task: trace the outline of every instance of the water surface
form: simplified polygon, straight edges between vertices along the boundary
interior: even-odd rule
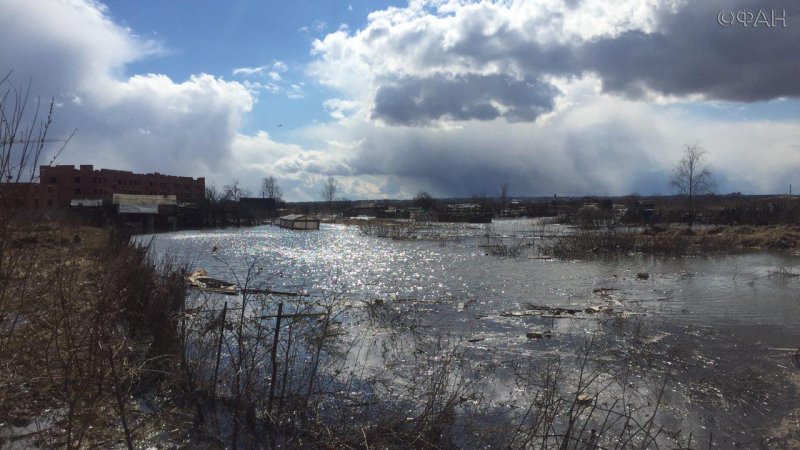
[[[551,235],[570,231],[562,227],[549,227],[536,220],[506,220],[488,226],[460,224],[435,227],[432,239],[395,240],[364,235],[358,227],[323,224],[319,231],[299,232],[268,226],[254,228],[180,232],[139,236],[139,242],[150,242],[156,255],[168,254],[197,268],[206,268],[213,277],[231,279],[253,268],[267,274],[272,288],[321,295],[335,291],[356,306],[381,300],[384,307],[402,312],[414,304],[414,313],[424,315],[430,330],[443,333],[462,346],[473,362],[509,368],[495,373],[485,381],[497,401],[514,402],[512,369],[524,361],[577,353],[591,342],[593,359],[599,364],[631,360],[638,378],[651,382],[670,373],[669,403],[663,419],[668,425],[707,441],[712,432],[715,446],[754,445],[772,432],[795,405],[798,396],[790,380],[797,376],[793,350],[800,345],[800,284],[797,277],[780,276],[780,269],[798,270],[798,257],[768,252],[700,257],[670,258],[632,255],[610,259],[574,260],[540,259],[535,249]],[[493,257],[484,245],[495,239],[526,244],[521,257]],[[543,317],[529,314],[531,305],[578,310],[574,317]],[[551,339],[529,339],[528,332],[549,332]],[[602,307],[610,313],[583,313],[588,307]],[[369,352],[358,354],[362,360],[371,358]]]

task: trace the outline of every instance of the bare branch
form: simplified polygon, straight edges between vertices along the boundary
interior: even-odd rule
[[[670,184],[679,194],[687,196],[687,202],[689,214],[689,225],[691,225],[694,219],[694,198],[699,195],[713,193],[716,185],[708,166],[703,164],[706,156],[707,152],[695,144],[691,145],[687,145],[683,157],[673,170],[672,176],[670,178]]]
[[[335,200],[336,194],[338,190],[338,183],[334,176],[329,176],[325,182],[323,186],[322,195],[323,199],[328,202],[329,206],[329,213],[333,213],[333,201]]]
[[[262,198],[273,198],[277,202],[281,201],[282,197],[282,191],[277,182],[274,176],[269,175],[265,177],[262,181]]]

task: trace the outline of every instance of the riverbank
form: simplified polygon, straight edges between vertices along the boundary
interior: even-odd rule
[[[232,231],[158,235],[152,248],[171,254],[193,255],[199,266],[220,279],[247,278],[253,260],[280,290],[302,285],[316,304],[327,293],[339,325],[329,350],[343,350],[345,360],[327,357],[309,404],[315,406],[301,414],[315,414],[328,430],[326,440],[343,445],[376,447],[425,448],[450,444],[458,448],[517,447],[557,448],[572,431],[568,447],[586,445],[592,429],[601,430],[600,445],[610,448],[631,438],[624,447],[642,448],[655,436],[659,448],[685,448],[700,441],[720,448],[751,447],[768,438],[779,449],[778,435],[762,431],[781,423],[797,395],[787,376],[796,370],[787,353],[774,350],[793,347],[798,340],[796,278],[771,276],[782,267],[795,268],[797,260],[784,252],[758,251],[684,258],[656,257],[640,253],[611,258],[527,258],[495,257],[484,248],[486,237],[540,243],[560,234],[579,231],[559,225],[541,229],[539,220],[501,220],[491,225],[441,224],[417,227],[411,239],[385,239],[364,233],[358,227],[324,226],[317,232],[296,232],[270,227]],[[602,430],[605,417],[621,427],[626,421],[619,399],[632,408],[631,423],[647,423],[663,386],[666,394],[651,431],[660,435],[647,437],[647,429],[619,438],[624,429]],[[304,400],[309,384],[289,375],[285,398]],[[289,358],[293,373],[310,373],[301,361],[315,361],[302,352]],[[285,408],[279,413],[279,423],[297,424],[297,418]],[[570,429],[570,410],[581,415],[579,427]],[[281,332],[279,366],[289,339]],[[304,323],[313,334],[325,322]],[[293,337],[290,355],[304,338]],[[277,400],[284,380],[279,370]],[[581,365],[590,376],[580,382]],[[262,316],[276,316],[274,305]],[[460,238],[439,241],[444,234]],[[228,319],[235,331],[238,319]],[[297,443],[298,434],[285,434]],[[578,395],[583,403],[572,407]],[[585,428],[583,420],[594,411]],[[346,439],[361,436],[361,442]]]
[[[772,250],[797,255],[800,250],[800,227],[788,225],[766,226],[704,226],[691,228],[681,225],[652,225],[642,229],[616,228],[578,229],[572,232],[556,236],[538,248],[541,255],[563,258],[579,258],[594,255],[622,255],[634,253],[674,257],[719,254],[733,254],[754,251]]]
[[[0,238],[0,326],[0,442],[14,448],[36,448],[131,447],[155,417],[143,413],[136,400],[140,392],[164,390],[175,372],[179,341],[175,318],[183,304],[185,291],[183,279],[168,265],[158,269],[143,249],[130,246],[129,237],[119,235],[110,230],[63,223],[7,223]]]
[[[773,436],[796,433],[795,420],[782,413],[783,405],[762,406],[761,394],[792,400],[797,392],[783,385],[790,366],[783,360],[762,360],[765,345],[786,348],[795,340],[771,334],[782,325],[774,317],[794,317],[794,280],[764,276],[790,259],[752,252],[722,266],[705,258],[672,259],[637,256],[604,262],[492,258],[477,250],[484,228],[470,228],[473,241],[434,242],[376,239],[350,227],[326,227],[318,232],[291,232],[271,227],[183,232],[139,237],[138,242],[153,246],[156,264],[126,239],[108,231],[67,225],[20,228],[2,249],[17,270],[5,273],[0,382],[0,440],[21,447],[143,447],[159,445],[248,448],[270,442],[290,448],[468,448],[578,445],[657,442],[683,448],[704,429],[690,400],[722,389],[709,407],[718,420],[707,441],[723,447],[738,420],[752,411],[734,402],[746,392],[764,413],[763,426],[787,417],[787,421]],[[183,275],[174,258],[181,254],[219,278],[236,282],[245,294],[232,297],[187,290]],[[291,285],[308,287],[310,297],[248,295],[275,286],[288,291]],[[635,390],[624,408],[612,401],[631,388],[626,380],[635,380]],[[753,386],[741,386],[742,373],[768,373]],[[743,358],[753,358],[744,372],[726,369]],[[744,335],[730,349],[729,327]],[[671,398],[668,408],[659,408],[664,385]],[[762,435],[748,431],[743,442],[753,442]],[[705,228],[691,231],[701,236],[716,234]],[[668,237],[681,230],[653,230]],[[740,314],[746,322],[729,322]],[[615,423],[604,428],[609,415]]]
[[[745,225],[743,226],[719,226],[705,227],[694,230],[689,230],[682,227],[671,227],[664,231],[669,234],[686,238],[693,244],[702,246],[704,242],[715,242],[712,246],[724,249],[727,245],[732,244],[732,249],[741,250],[751,249],[760,250],[786,250],[795,253],[800,249],[800,226],[796,225],[751,226]],[[643,233],[657,235],[661,233],[654,228],[650,228]]]

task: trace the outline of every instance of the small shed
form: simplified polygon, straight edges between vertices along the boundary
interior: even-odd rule
[[[320,220],[303,214],[292,214],[290,215],[283,216],[278,219],[278,225],[282,228],[297,230],[319,230]]]

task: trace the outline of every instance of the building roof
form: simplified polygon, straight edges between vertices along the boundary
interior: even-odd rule
[[[302,219],[307,220],[318,220],[314,218],[311,218],[308,216],[304,214],[289,214],[291,215],[281,216],[280,219],[283,220],[294,221]]]

